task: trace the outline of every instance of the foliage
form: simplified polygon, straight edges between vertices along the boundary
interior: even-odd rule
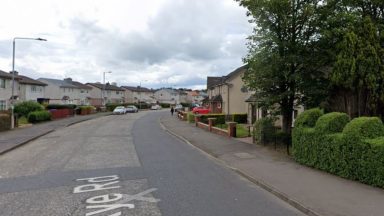
[[[200,121],[206,124],[208,124],[208,118],[215,118],[216,120],[214,122],[215,126],[217,124],[225,124],[225,120],[226,116],[225,114],[203,114],[205,115],[200,115]]]
[[[0,131],[3,131],[11,129],[11,116],[8,114],[4,113],[0,113]]]
[[[311,127],[315,126],[316,122],[317,121],[319,117],[323,115],[323,111],[321,109],[317,108],[313,108],[305,111],[299,115],[295,121],[295,127],[305,126],[307,127]]]
[[[194,123],[195,122],[195,118],[194,120],[195,116],[192,112],[187,112],[187,121],[190,123]]]
[[[160,106],[163,108],[170,108],[171,105],[167,103],[160,103]]]
[[[273,141],[274,139],[275,128],[273,124],[274,123],[274,119],[269,117],[265,117],[258,120],[254,123],[254,130],[253,135],[255,139],[256,142],[260,143],[264,143]]]
[[[246,124],[248,119],[247,118],[247,114],[245,113],[241,113],[243,114],[232,114],[232,121],[235,122],[239,123],[240,124]]]
[[[295,106],[305,102],[312,106],[317,103],[325,96],[326,91],[326,81],[323,72],[320,68],[322,64],[320,56],[315,48],[318,38],[318,33],[319,12],[322,4],[322,0],[308,0],[304,1],[282,0],[263,0],[257,1],[235,0],[248,9],[248,15],[252,17],[251,23],[255,23],[253,35],[249,36],[249,41],[248,48],[249,52],[244,61],[249,67],[244,76],[244,81],[249,88],[256,91],[260,102],[259,106],[267,109],[276,108],[283,118],[283,131],[290,134],[292,119],[292,112]]]
[[[35,111],[28,114],[28,121],[32,123],[37,123],[39,122],[51,120],[51,113],[48,111],[42,110],[44,111]]]
[[[247,127],[245,126],[247,125],[237,124],[236,127],[236,137],[239,138],[247,137],[249,136],[249,132]]]
[[[34,101],[23,101],[25,102],[17,103],[14,108],[14,113],[19,115],[20,116],[28,116],[29,113],[35,111],[40,111],[44,109],[43,106],[38,103]]]
[[[341,113],[329,113],[318,118],[315,127],[309,127],[305,124],[300,124],[295,127],[293,131],[293,151],[294,159],[300,163],[320,169],[340,176],[346,178],[359,181],[376,186],[384,187],[384,126],[379,118],[373,117],[364,117],[356,118],[349,122],[348,115]]]
[[[48,104],[46,108],[47,110],[54,109],[74,109],[78,106],[74,104],[50,104],[49,105]]]

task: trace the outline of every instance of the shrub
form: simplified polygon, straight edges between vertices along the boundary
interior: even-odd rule
[[[295,127],[311,127],[315,126],[316,122],[319,117],[323,115],[323,111],[321,109],[317,108],[313,108],[305,111],[299,115],[297,119],[295,121]]]
[[[317,121],[315,127],[295,127],[293,131],[293,151],[294,159],[300,163],[320,169],[340,176],[346,178],[377,186],[384,187],[384,126],[379,118],[375,117],[362,117],[354,119],[348,123],[349,119],[347,115],[342,113],[331,113],[321,116]]]
[[[52,109],[74,109],[78,106],[74,104],[48,104],[46,107],[46,109],[49,109],[47,110]]]
[[[3,131],[11,129],[11,116],[8,114],[4,113],[0,113],[0,131]]]
[[[241,114],[233,114],[232,117],[233,121],[241,124],[246,124],[248,119],[247,118],[247,114],[245,113]]]
[[[51,113],[47,111],[43,110],[45,111],[35,111],[28,114],[28,121],[32,123],[42,122],[43,121],[47,121],[51,119]]]
[[[188,112],[187,115],[187,121],[190,123],[194,123],[195,121],[194,117],[196,116],[191,112]]]
[[[225,114],[202,114],[204,115],[200,115],[200,121],[206,124],[208,124],[208,118],[216,118],[215,122],[213,123],[216,124],[225,124]]]
[[[171,105],[167,103],[162,103],[159,105],[163,108],[170,108]]]
[[[274,140],[275,126],[274,128],[273,122],[274,124],[274,119],[269,117],[265,117],[267,118],[262,118],[256,121],[254,125],[254,131],[253,135],[255,140],[260,143],[264,143],[269,142]]]
[[[332,112],[334,113],[329,113],[321,116],[318,119],[315,126],[316,131],[322,133],[333,133],[342,132],[342,131],[345,126],[349,121],[349,117],[346,113]]]
[[[40,104],[34,101],[23,101],[25,102],[17,103],[14,108],[14,113],[20,116],[24,116],[27,117],[29,113],[35,111],[39,111],[44,110],[44,107]]]

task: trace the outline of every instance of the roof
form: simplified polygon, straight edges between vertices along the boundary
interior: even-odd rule
[[[248,66],[249,65],[244,65],[236,69],[232,72],[227,75],[225,79],[226,80],[230,79],[234,77],[244,71],[247,70]]]
[[[215,96],[210,100],[213,102],[222,102],[223,100],[222,101],[222,96],[221,95],[217,95]]]
[[[32,79],[28,77],[20,75],[17,76],[20,78],[19,83],[24,84],[34,85],[43,86],[47,86],[47,84],[39,81],[37,80]]]
[[[138,87],[128,86],[121,86],[121,88],[122,88],[133,91],[138,92],[153,92],[152,90],[144,87],[136,86]]]
[[[207,89],[209,89],[215,86],[225,84],[226,81],[234,77],[248,68],[248,65],[244,65],[236,69],[227,75],[226,76],[216,77],[207,77]]]
[[[79,87],[79,88],[84,89],[92,89],[92,87],[86,85],[76,81],[72,81],[72,84]]]
[[[111,85],[108,83],[104,85],[105,84],[97,83],[86,83],[86,85],[90,85],[97,88],[102,89],[116,91],[125,91],[124,89],[113,85]]]
[[[12,73],[10,73],[0,70],[0,76],[1,78],[12,79]],[[17,75],[14,77],[14,78],[18,80],[19,79]]]
[[[37,80],[45,83],[52,84],[53,84],[60,87],[65,88],[79,88],[79,87],[75,85],[64,80],[53,79],[47,78],[40,78]]]

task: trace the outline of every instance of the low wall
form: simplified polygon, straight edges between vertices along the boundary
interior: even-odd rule
[[[48,111],[51,113],[51,118],[54,119],[66,118],[74,115],[74,110],[72,109],[52,109]]]

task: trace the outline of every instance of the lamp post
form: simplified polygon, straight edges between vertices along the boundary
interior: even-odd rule
[[[105,74],[108,73],[109,73],[109,74],[113,72],[109,71],[107,72],[103,72],[103,83],[102,98],[102,103],[104,104],[101,104],[105,106]]]
[[[11,129],[15,128],[14,127],[14,98],[15,78],[15,50],[16,40],[34,40],[43,41],[47,41],[46,39],[38,38],[17,37],[16,37],[14,37],[13,40],[13,47],[12,64],[12,84],[11,101]]]

